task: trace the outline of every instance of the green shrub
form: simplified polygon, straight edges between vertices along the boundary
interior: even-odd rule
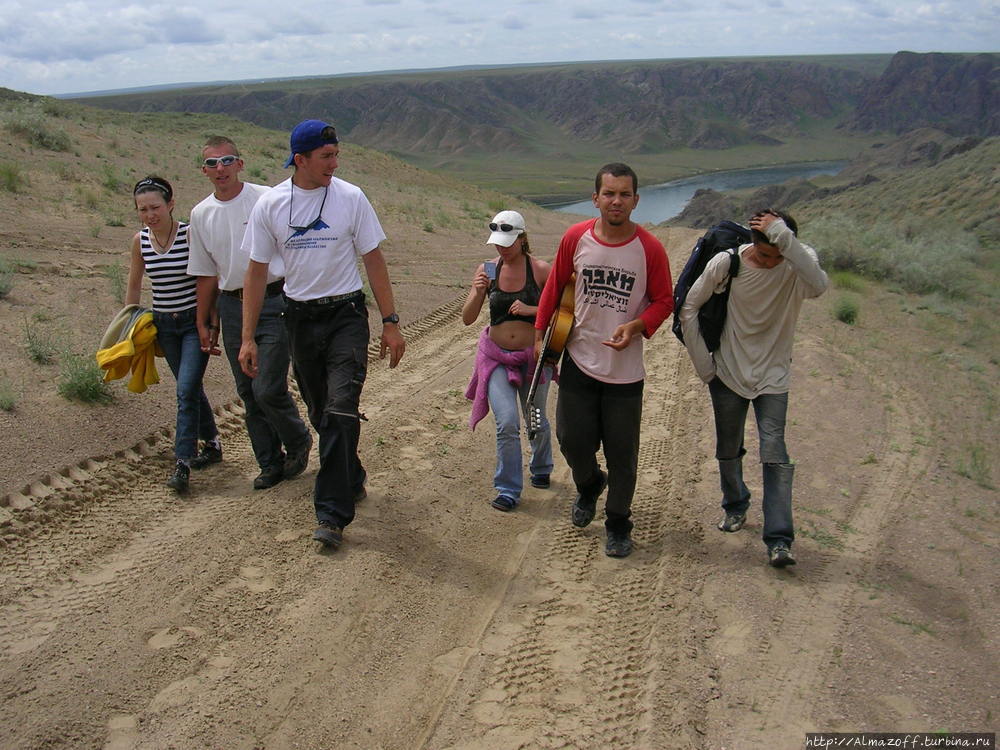
[[[124,304],[125,293],[126,289],[126,273],[124,267],[118,263],[106,265],[103,272],[110,282],[113,298],[120,304]]]
[[[92,355],[82,355],[71,352],[66,352],[61,359],[61,368],[58,388],[58,392],[67,399],[80,401],[86,403],[109,403],[114,397],[109,387],[102,379],[102,372]]]
[[[849,325],[854,325],[857,321],[859,310],[859,305],[856,299],[848,295],[843,295],[837,299],[833,309],[834,317],[838,320]]]
[[[58,348],[48,331],[33,328],[26,315],[24,319],[26,349],[31,360],[37,364],[45,365],[54,362],[58,353]]]
[[[13,193],[17,193],[21,191],[26,184],[26,179],[19,165],[8,163],[2,163],[0,166],[0,189]]]
[[[0,410],[7,412],[13,412],[16,405],[16,397],[13,387],[5,377],[0,380]]]
[[[102,169],[103,173],[101,183],[108,191],[113,193],[118,192],[127,184],[115,171],[111,164],[104,164]]]
[[[824,265],[834,271],[850,271],[869,278],[897,284],[906,291],[921,294],[939,292],[952,297],[967,297],[972,293],[978,242],[974,235],[951,226],[939,227],[927,224],[912,225],[887,219],[865,225],[850,217],[835,215],[819,219],[810,224],[808,242],[816,248]]]
[[[851,271],[841,270],[834,270],[829,274],[831,283],[836,287],[845,291],[860,293],[864,291],[865,287],[864,282],[861,277]]]
[[[972,480],[982,487],[988,489],[994,489],[990,468],[990,462],[984,449],[980,446],[973,446],[968,448],[967,456],[958,460],[956,467],[956,471],[959,475]]]
[[[14,277],[12,271],[5,267],[0,267],[0,299],[7,297],[14,285]]]
[[[67,133],[59,128],[52,127],[47,121],[48,117],[41,106],[35,104],[19,106],[8,111],[4,117],[3,124],[9,132],[23,137],[31,144],[43,149],[62,152],[70,150],[71,142]]]

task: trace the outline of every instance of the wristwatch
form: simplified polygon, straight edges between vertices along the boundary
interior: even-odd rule
[[[390,323],[398,325],[400,320],[400,319],[397,313],[393,313],[389,315],[382,318],[382,323],[385,324]]]

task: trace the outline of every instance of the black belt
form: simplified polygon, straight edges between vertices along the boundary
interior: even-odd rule
[[[297,305],[313,307],[320,307],[329,306],[364,297],[363,290],[356,290],[356,291],[344,294],[306,300],[295,300],[286,297],[287,302],[291,305]]]
[[[284,283],[283,279],[279,279],[265,286],[265,297],[272,297],[282,293]],[[244,299],[243,294],[243,288],[232,290],[222,290],[222,294],[234,297],[242,301]]]

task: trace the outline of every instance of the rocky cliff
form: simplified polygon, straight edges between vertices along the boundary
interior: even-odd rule
[[[851,129],[872,132],[902,133],[920,127],[933,127],[955,136],[973,135],[986,136],[1000,135],[1000,54],[962,55],[958,54],[898,52],[880,78],[871,85],[846,126]]]

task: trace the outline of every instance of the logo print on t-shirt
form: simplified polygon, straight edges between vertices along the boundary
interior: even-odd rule
[[[627,312],[629,300],[636,281],[635,274],[626,270],[605,266],[595,266],[582,269],[584,304],[592,304],[601,307],[612,307],[619,312]]]
[[[300,229],[294,232],[289,239],[297,237],[304,236],[309,230],[319,230],[331,228],[320,218],[316,218],[318,219],[311,225],[302,229]]]

